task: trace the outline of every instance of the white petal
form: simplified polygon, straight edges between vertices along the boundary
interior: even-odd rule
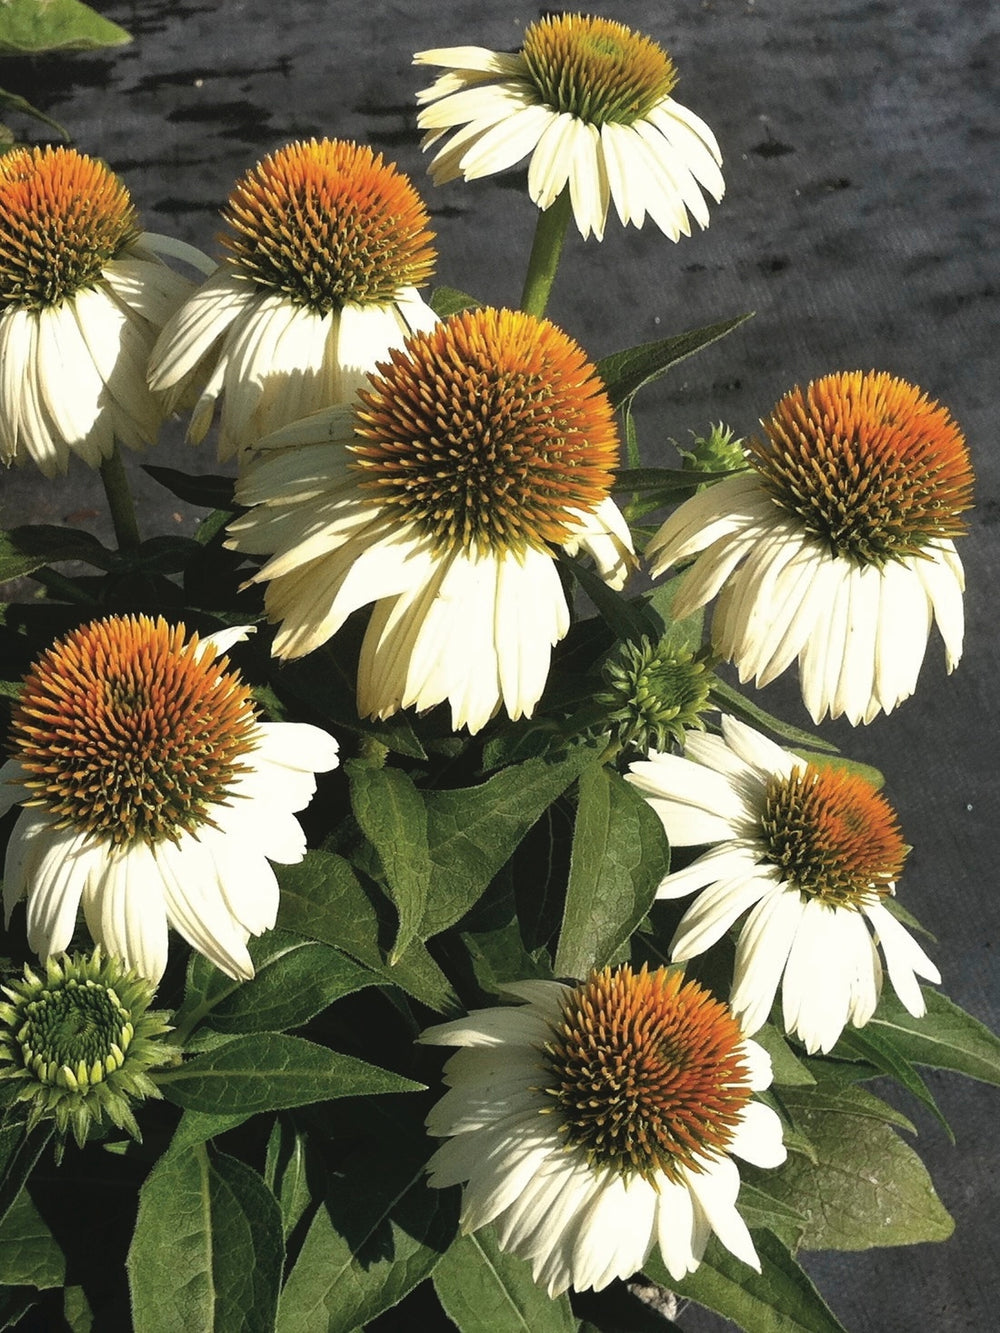
[[[684,915],[671,942],[670,949],[672,961],[686,961],[706,951],[720,939],[743,913],[760,900],[769,890],[772,882],[767,867],[762,872],[718,883],[702,892]]]
[[[735,1205],[739,1187],[739,1172],[730,1158],[715,1159],[711,1166],[703,1172],[685,1171],[685,1176],[694,1200],[704,1213],[711,1228],[730,1252],[760,1273],[760,1262],[748,1230]]]
[[[880,904],[865,906],[864,911],[875,930],[884,955],[890,980],[900,1000],[911,1014],[919,1016],[925,1012],[925,1002],[916,979],[916,974],[936,983],[941,982],[940,972],[909,932]]]
[[[797,890],[778,885],[772,892],[764,896],[748,917],[738,940],[730,1005],[744,1032],[752,1033],[760,1029],[767,1020],[797,932],[802,912],[800,895]]]
[[[158,984],[166,966],[168,949],[166,912],[161,875],[151,871],[152,855],[144,843],[138,843],[124,851],[113,852],[99,865],[92,863],[84,886],[82,900],[86,922],[91,935],[107,954],[121,959],[151,981]]]

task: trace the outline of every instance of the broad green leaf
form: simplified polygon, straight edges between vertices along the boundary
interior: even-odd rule
[[[313,851],[296,865],[275,867],[281,888],[278,925],[334,947],[372,969],[386,984],[394,984],[439,1013],[454,1012],[459,1004],[451,985],[421,943],[415,942],[392,967],[385,960],[380,942],[383,931],[378,912],[349,862],[331,853]]]
[[[284,1254],[279,1205],[258,1174],[243,1162],[222,1154],[210,1155],[203,1145],[161,1157],[141,1189],[137,1222],[127,1262],[136,1333],[175,1333],[179,1330],[268,1333],[273,1327]]]
[[[834,1054],[863,1060],[871,1063],[882,1073],[894,1079],[921,1102],[937,1119],[953,1142],[955,1136],[926,1083],[897,1045],[892,1030],[873,1028],[870,1024],[861,1029],[845,1028],[834,1048]]]
[[[283,1234],[286,1241],[303,1216],[311,1200],[306,1169],[306,1134],[300,1131],[284,1116],[277,1115],[267,1145],[264,1176],[265,1182],[278,1201],[281,1211]]]
[[[192,1110],[184,1110],[170,1142],[169,1151],[178,1152],[203,1144],[214,1138],[243,1123],[251,1116],[252,1112],[215,1113]]]
[[[768,1230],[761,1230],[753,1237],[762,1269],[760,1275],[731,1254],[712,1236],[700,1266],[679,1284],[670,1277],[657,1252],[644,1264],[644,1271],[656,1281],[733,1321],[738,1327],[758,1333],[846,1333],[809,1278],[782,1241]]]
[[[183,1108],[219,1114],[254,1113],[283,1109],[335,1098],[421,1090],[422,1086],[394,1073],[296,1037],[274,1032],[238,1038],[185,1062],[181,1067],[154,1076],[165,1097]]]
[[[461,938],[467,950],[477,983],[487,994],[498,994],[504,984],[514,981],[533,978],[551,979],[553,975],[551,961],[544,948],[530,953],[525,949],[518,920],[514,917],[504,925],[493,930],[462,932]]]
[[[430,1274],[454,1236],[457,1225],[458,1192],[431,1189],[425,1181],[425,1162],[430,1143],[388,1131],[372,1149],[353,1154],[344,1169],[333,1176],[327,1193],[315,1213],[279,1302],[277,1333],[351,1333],[399,1301]]]
[[[646,916],[660,882],[669,869],[669,845],[660,819],[638,790],[611,769],[593,763],[579,778],[579,797],[565,906],[554,970],[558,976],[585,977],[593,967],[603,966]]]
[[[849,1250],[946,1240],[955,1225],[934,1190],[931,1180],[917,1153],[888,1125],[870,1117],[798,1108],[794,1118],[808,1136],[816,1161],[793,1152],[781,1168],[771,1171],[742,1167],[747,1180],[770,1198],[794,1208],[803,1218],[802,1244],[805,1248]]]
[[[97,539],[86,532],[49,525],[20,526],[5,533],[0,531],[0,583],[30,574],[50,564],[65,561],[80,561],[105,570],[116,568],[120,562],[117,553],[108,550]]]
[[[424,917],[431,885],[431,863],[428,842],[428,819],[423,797],[407,774],[401,770],[387,766],[375,767],[360,760],[353,760],[344,765],[349,781],[352,808],[359,825],[378,855],[390,895],[399,915],[399,930],[389,961],[394,964],[416,937]]]
[[[519,1333],[575,1333],[577,1322],[566,1295],[553,1300],[534,1282],[528,1262],[499,1249],[492,1228],[484,1226],[471,1235],[457,1237],[434,1270],[432,1281],[444,1311],[462,1333]]]
[[[79,0],[5,0],[0,7],[0,55],[38,54],[43,52],[92,50],[129,43],[133,39],[125,29],[105,18]]]
[[[256,969],[255,978],[242,983],[226,976],[202,955],[192,954],[184,1003],[175,1015],[174,1024],[178,1031],[192,1031],[202,1022],[215,1032],[231,1034],[280,1031],[301,1026],[339,998],[380,982],[378,974],[330,946],[281,930],[271,930],[248,946]]]
[[[454,924],[472,907],[536,821],[594,758],[600,743],[587,741],[575,744],[559,759],[540,758],[528,760],[516,767],[503,770],[477,787],[429,792],[424,793],[428,811],[428,833],[433,871],[433,890],[420,932],[426,938]]]
[[[801,1214],[781,1201],[772,1198],[746,1181],[742,1180],[737,1205],[739,1212],[751,1230],[765,1229],[772,1232],[794,1253],[800,1243],[803,1221]]]
[[[928,1010],[923,1017],[915,1017],[907,1012],[893,992],[884,990],[878,1010],[867,1026],[883,1033],[899,1053],[912,1063],[954,1071],[993,1085],[1000,1085],[1000,1039],[984,1025],[940,992],[930,988],[922,988]]]
[[[666,339],[644,344],[615,353],[598,362],[597,367],[613,406],[619,406],[632,397],[640,388],[658,378],[674,365],[706,346],[720,339],[750,318],[750,313],[738,317],[686,332]]]
[[[0,1286],[31,1286],[42,1289],[60,1286],[65,1281],[66,1259],[61,1248],[27,1192],[22,1190],[0,1224]]]

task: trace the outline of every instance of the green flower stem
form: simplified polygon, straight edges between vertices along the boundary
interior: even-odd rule
[[[119,550],[136,550],[140,544],[140,537],[133,500],[117,442],[112,453],[101,465],[100,472],[108,502]]]
[[[521,301],[521,310],[540,318],[544,315],[559,262],[568,224],[572,211],[568,184],[553,204],[539,214]]]

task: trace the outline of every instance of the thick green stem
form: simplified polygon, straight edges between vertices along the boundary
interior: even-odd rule
[[[101,465],[100,471],[111,514],[115,534],[120,550],[136,550],[140,544],[140,536],[132,496],[117,442],[112,453]]]
[[[521,310],[540,318],[544,315],[557,269],[570,216],[572,211],[568,185],[551,206],[539,214],[521,301]]]

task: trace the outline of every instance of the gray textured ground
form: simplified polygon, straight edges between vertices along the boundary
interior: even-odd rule
[[[744,434],[791,383],[840,368],[885,368],[917,382],[951,407],[968,434],[978,471],[977,507],[962,549],[969,579],[967,652],[958,674],[946,680],[934,640],[917,698],[859,733],[832,729],[850,755],[880,764],[914,850],[901,887],[903,901],[941,938],[933,949],[950,995],[996,1029],[1000,1024],[996,852],[998,697],[994,671],[997,495],[996,396],[999,9],[988,0],[678,0],[592,6],[648,32],[670,47],[682,72],[677,96],[710,121],[723,146],[728,192],[708,231],[674,247],[653,230],[624,232],[614,223],[603,246],[571,242],[550,312],[595,355],[751,309],[757,318],[723,344],[690,362],[647,399],[642,423],[650,453],[722,417]],[[238,173],[291,137],[327,134],[368,140],[420,179],[422,169],[412,113],[412,94],[427,78],[408,66],[413,50],[462,42],[513,49],[536,8],[483,0],[444,0],[436,5],[255,0],[213,4],[98,1],[98,8],[133,31],[136,44],[117,53],[0,68],[0,84],[16,87],[72,128],[80,148],[108,159],[130,185],[148,227],[212,248],[217,209]],[[957,1148],[919,1111],[920,1149],[958,1225],[945,1246],[817,1258],[808,1263],[839,1316],[856,1333],[987,1330],[998,1325],[996,1090],[945,1077],[930,1080],[956,1130]],[[443,254],[438,277],[496,303],[516,303],[534,212],[517,177],[427,190]],[[83,468],[54,485],[22,472],[0,478],[0,522],[65,521],[99,528],[102,500]],[[194,519],[147,482],[141,486],[141,519],[148,529],[190,530]],[[215,460],[173,445],[154,459],[212,472]],[[781,681],[767,691],[762,702],[795,717],[795,685]],[[691,1310],[681,1320],[692,1331],[722,1327],[710,1316]]]

